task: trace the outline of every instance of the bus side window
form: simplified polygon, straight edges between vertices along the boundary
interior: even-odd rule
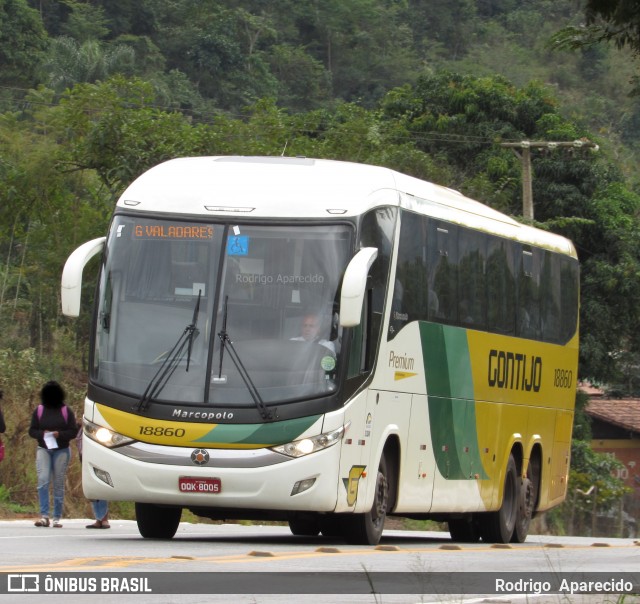
[[[578,317],[579,277],[579,266],[578,261],[565,257],[560,257],[559,261],[560,267],[561,294],[560,305],[561,324],[560,333],[560,341],[564,343],[568,342],[576,333]]]
[[[541,337],[540,287],[541,263],[542,250],[526,246],[521,249],[518,279],[517,333],[520,337],[537,339]]]
[[[560,338],[560,269],[559,256],[549,251],[545,251],[543,257],[540,284],[540,295],[541,323],[542,337],[544,341],[559,342]]]
[[[458,323],[463,326],[478,329],[486,329],[486,274],[485,270],[487,237],[484,233],[460,229],[458,252],[459,256],[458,275]]]
[[[458,228],[453,225],[432,221],[429,227],[428,238],[428,294],[429,298],[428,303],[429,319],[451,324],[455,324],[457,320],[458,309],[457,266],[457,242]]]
[[[486,277],[487,287],[487,317],[488,329],[493,332],[508,335],[512,335],[515,331],[515,290],[516,286],[513,267],[513,256],[506,241],[491,235],[488,240],[487,251]]]

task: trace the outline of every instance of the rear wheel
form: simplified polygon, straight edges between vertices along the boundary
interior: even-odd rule
[[[144,503],[135,502],[136,519],[139,531],[142,537],[152,539],[172,539],[176,532],[181,518],[182,509],[174,507],[167,507]]]
[[[488,513],[483,515],[483,519],[480,525],[480,529],[483,541],[493,543],[510,543],[514,530],[518,513],[519,487],[520,481],[518,475],[515,461],[513,455],[510,455],[506,469],[503,493],[503,499],[501,507],[498,511]]]
[[[353,544],[376,545],[380,540],[384,528],[389,500],[389,486],[386,459],[383,452],[377,473],[373,505],[368,513],[345,516],[343,520],[346,541]]]
[[[518,512],[514,531],[512,537],[512,542],[523,543],[526,539],[537,500],[538,492],[540,481],[540,458],[537,456],[531,458],[528,465],[526,476],[521,479],[519,487],[518,506]]]

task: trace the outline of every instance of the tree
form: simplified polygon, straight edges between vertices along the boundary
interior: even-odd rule
[[[533,84],[520,90],[502,77],[477,77],[445,72],[436,73],[419,77],[415,86],[407,86],[389,91],[382,104],[384,118],[399,121],[418,149],[443,159],[456,170],[455,182],[441,183],[459,189],[504,211],[518,213],[520,171],[519,163],[513,155],[496,144],[501,141],[527,139],[535,136],[544,117],[556,112],[553,98],[543,87]]]
[[[17,91],[10,91],[8,96],[5,87],[24,87],[32,85],[33,77],[41,56],[47,46],[48,38],[39,15],[35,10],[29,8],[25,0],[0,0],[0,64],[2,68],[0,72],[0,86],[2,86],[2,97],[13,96]]]
[[[439,54],[454,59],[463,57],[469,49],[473,39],[472,33],[477,22],[476,18],[478,9],[483,9],[482,4],[468,0],[431,0],[427,2],[421,2],[417,0],[410,0],[407,20],[414,33],[415,40],[419,48],[437,47]],[[489,7],[484,6],[484,11],[490,11]],[[491,2],[494,6],[499,3]]]
[[[54,113],[55,123],[65,149],[64,156],[65,169],[70,172],[93,170],[108,191],[112,202],[132,180],[148,168],[167,159],[197,152],[197,131],[181,113],[170,113],[154,108],[155,94],[153,86],[138,79],[129,80],[121,76],[115,76],[103,83],[78,85],[66,94]]]
[[[108,23],[103,8],[75,0],[63,0],[63,3],[71,10],[66,21],[62,27],[63,34],[68,36],[81,43],[91,40],[99,40],[109,35]]]
[[[262,49],[262,41],[274,34],[269,18],[262,15],[255,15],[239,7],[228,8],[220,4],[200,2],[196,0],[179,0],[178,4],[165,0],[156,7],[158,22],[158,33],[154,40],[167,59],[167,67],[185,73],[195,84],[202,95],[215,101],[218,107],[226,109],[243,107],[262,97],[275,97],[277,93],[277,82],[269,70],[268,61]]]
[[[608,187],[600,189],[585,208],[585,217],[590,221],[582,226],[581,232],[575,234],[582,255],[582,297],[581,328],[583,335],[581,342],[581,374],[614,383],[623,379],[628,380],[625,376],[624,356],[640,353],[640,338],[637,327],[640,317],[637,301],[640,294],[640,225],[638,219],[640,208],[640,196],[629,191],[620,183],[612,183]]]
[[[558,513],[564,515],[569,534],[583,534],[589,526],[592,537],[597,524],[597,513],[606,513],[610,511],[615,503],[619,502],[630,489],[619,479],[614,476],[615,471],[624,465],[612,456],[594,452],[589,442],[581,440],[573,440],[571,451],[571,465],[567,487],[568,496]]]
[[[637,0],[587,0],[585,8],[585,18],[594,42],[605,41],[612,41],[619,47],[629,46],[636,54],[640,52],[640,12]]]
[[[92,174],[67,174],[59,161],[62,152],[51,118],[52,91],[41,91],[27,96],[27,110],[19,117],[5,115],[0,127],[0,156],[4,157],[0,165],[0,226],[3,275],[0,301],[1,347],[35,348],[43,360],[53,349],[60,322],[59,293],[61,261],[79,242],[97,236],[97,227],[102,230],[108,215],[104,205],[95,202],[97,182]],[[86,332],[86,321],[82,326]]]
[[[267,55],[271,70],[278,81],[278,93],[277,97],[280,104],[293,110],[298,111],[314,109],[327,103],[331,97],[331,80],[330,75],[319,61],[308,54],[304,48],[283,44],[272,46]]]
[[[91,83],[104,79],[113,74],[118,73],[130,74],[133,70],[135,57],[132,47],[122,45],[108,46],[94,39],[89,39],[79,44],[75,39],[68,37],[59,37],[52,41],[46,58],[40,67],[43,81],[55,91],[60,92],[78,83],[87,82]]]
[[[629,48],[637,58],[640,53],[640,13],[638,0],[587,0],[584,9],[585,23],[577,26],[573,25],[561,29],[551,38],[550,45],[557,49],[570,49],[588,52],[598,48],[600,44],[612,42],[618,49]],[[633,77],[632,95],[640,95],[640,79],[637,75]]]

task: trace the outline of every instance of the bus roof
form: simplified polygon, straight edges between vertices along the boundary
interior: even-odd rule
[[[423,214],[575,256],[573,245],[563,237],[524,225],[501,213],[456,191],[382,167],[348,162],[297,157],[265,157],[217,156],[213,157],[191,157],[172,159],[150,169],[133,181],[118,200],[117,207],[157,213],[199,215],[228,218],[234,216],[240,220],[260,218],[334,218],[358,216],[370,209],[385,205],[395,205]]]

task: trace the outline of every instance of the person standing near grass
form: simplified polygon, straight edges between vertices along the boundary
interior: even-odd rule
[[[6,426],[3,415],[1,407],[0,408],[0,434],[4,434],[6,430]],[[0,390],[0,401],[2,400],[3,396],[3,392],[4,391]],[[0,438],[0,447],[2,447],[2,441]],[[4,456],[5,455],[0,455],[0,461]]]
[[[41,404],[33,411],[28,435],[37,440],[38,446],[36,455],[37,487],[41,518],[34,523],[38,527],[51,527],[49,493],[50,485],[53,484],[53,527],[62,528],[61,519],[63,510],[65,478],[70,458],[69,442],[76,436],[77,426],[73,412],[65,403],[65,393],[60,384],[54,381],[48,381],[41,390]]]
[[[2,411],[2,409],[0,406],[0,434],[1,434],[5,433],[6,429],[6,425],[4,419]],[[0,401],[2,401],[3,397],[3,392],[4,391],[0,390]]]

